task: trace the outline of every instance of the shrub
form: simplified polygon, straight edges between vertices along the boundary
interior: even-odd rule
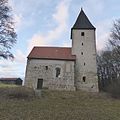
[[[35,93],[33,89],[20,86],[21,87],[4,87],[0,88],[0,100],[7,99],[17,99],[32,100],[34,97],[35,99]]]
[[[114,98],[120,98],[120,81],[116,81],[114,82],[113,82],[109,85],[108,86],[106,89],[107,92],[111,94],[110,95]]]
[[[29,88],[23,87],[15,87],[17,88],[13,88],[9,90],[8,97],[10,98],[23,99],[31,99],[35,97],[35,95],[34,90]]]

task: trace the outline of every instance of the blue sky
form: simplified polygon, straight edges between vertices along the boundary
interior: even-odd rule
[[[34,46],[71,46],[70,33],[71,28],[73,25],[80,11],[81,7],[82,7],[84,11],[93,25],[96,27],[96,34],[97,50],[105,49],[104,48],[105,46],[114,20],[120,18],[120,9],[119,4],[120,6],[120,1],[118,0],[35,0],[10,0],[9,2],[13,9],[14,18],[16,25],[15,23],[15,28],[18,36],[17,43],[13,48],[12,50],[15,56],[15,60],[11,61],[0,59],[0,77],[19,77],[24,78],[25,74],[25,70],[27,58],[27,56],[33,47]]]

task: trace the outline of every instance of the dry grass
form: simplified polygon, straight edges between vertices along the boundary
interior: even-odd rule
[[[43,90],[42,92],[42,96],[41,98],[37,98],[34,96],[34,92],[30,89],[29,89],[22,87],[17,87],[15,88],[0,88],[0,95],[1,93],[0,102],[0,120],[120,120],[120,101],[115,99],[113,99],[108,96],[99,94],[82,92],[82,91],[73,92],[57,91],[53,91]],[[18,92],[20,96],[21,93],[25,94],[21,97],[15,96]],[[26,94],[30,94],[27,97],[22,97],[25,95],[26,96]],[[8,96],[12,93],[12,97]]]
[[[12,84],[6,84],[0,83],[0,88],[9,88],[14,87],[18,87],[18,85]]]

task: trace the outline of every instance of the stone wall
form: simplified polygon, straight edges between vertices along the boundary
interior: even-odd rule
[[[82,29],[84,30],[72,30],[72,52],[73,56],[75,53],[76,57],[75,74],[75,85],[77,89],[82,89],[88,91],[98,92],[98,82],[97,73],[96,56],[96,47],[95,34],[95,30],[88,30]],[[84,36],[81,35],[82,32],[84,32]]]
[[[69,61],[53,60],[43,60],[35,59],[31,59],[27,61],[26,71],[25,80],[25,86],[30,87],[36,89],[37,87],[38,78],[39,79],[43,79],[43,88],[46,88],[56,90],[54,89],[61,90],[75,90],[74,83],[74,61]],[[60,68],[60,74],[57,78],[56,75],[56,68]]]

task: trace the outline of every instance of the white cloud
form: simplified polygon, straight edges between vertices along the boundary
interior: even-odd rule
[[[15,59],[16,62],[23,63],[24,64],[26,60],[26,53],[24,53],[20,50],[18,50],[20,49],[16,50]]]
[[[66,40],[68,41],[64,41],[62,45],[62,47],[71,47],[72,45],[71,46],[72,42],[69,41],[71,40]]]
[[[22,25],[22,20],[23,22],[22,18],[23,20],[22,14],[17,12],[17,10],[16,6],[14,2],[14,0],[9,0],[10,7],[12,8],[13,17],[15,24],[15,29],[18,31]]]
[[[105,20],[104,20],[96,24],[97,30],[97,49],[100,50],[104,49],[105,48],[107,43],[108,43],[109,33],[110,35],[110,30],[112,26],[112,19],[107,19]]]
[[[52,45],[52,43],[53,43],[55,39],[59,38],[62,34],[63,33],[67,30],[67,26],[68,12],[70,0],[62,0],[62,2],[60,2],[56,8],[56,12],[52,15],[53,19],[53,21],[54,25],[56,21],[57,25],[58,23],[57,27],[53,28],[55,29],[50,30],[45,34],[43,35],[39,33],[40,34],[37,34],[33,35],[33,36],[29,42],[28,49],[29,52],[33,46],[41,46]]]
[[[23,52],[22,54],[22,51],[18,50],[16,50],[15,57],[14,61],[6,60],[3,59],[3,61],[1,58],[0,63],[0,77],[22,77],[23,79],[25,71],[26,60],[26,56]]]
[[[20,14],[18,15],[16,14],[15,13],[13,18],[15,22],[15,27],[17,31],[22,27],[22,15]]]
[[[22,76],[23,78],[24,74],[25,73],[21,73],[21,68],[20,64],[14,61],[12,62],[13,61],[3,60],[1,61],[0,62],[0,77],[21,77]]]

